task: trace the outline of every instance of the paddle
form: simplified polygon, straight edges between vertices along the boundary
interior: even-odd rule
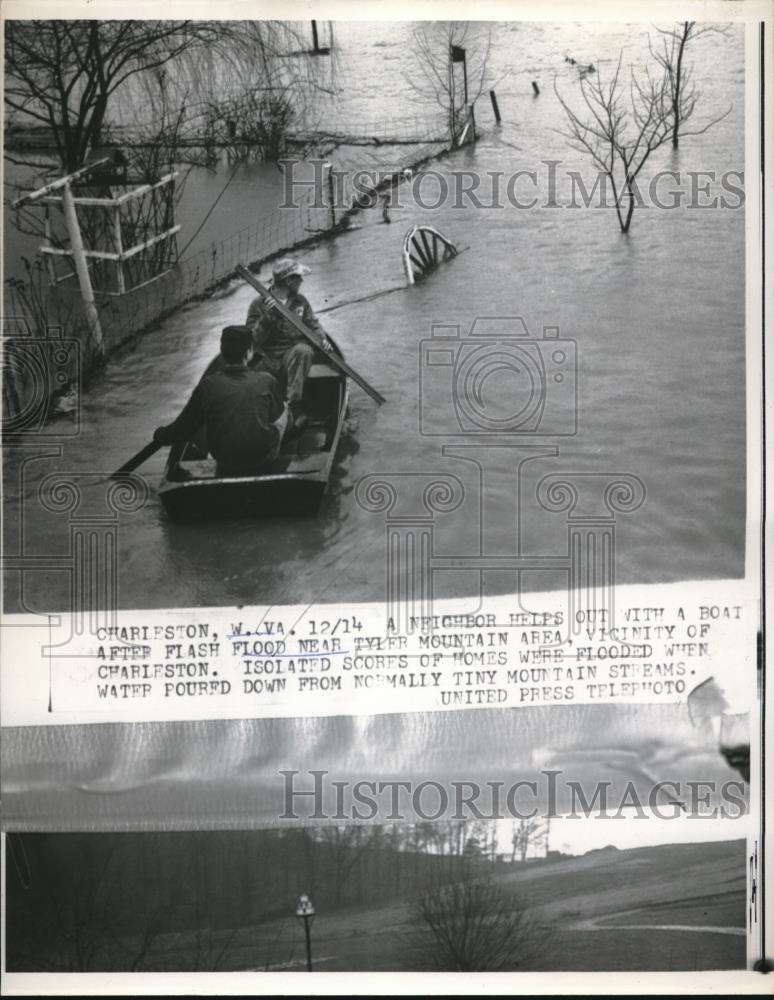
[[[144,447],[117,470],[109,476],[110,480],[119,478],[124,474],[131,473],[165,445],[155,441],[152,441]]]
[[[306,327],[304,323],[281,302],[243,265],[237,265],[236,271],[242,277],[271,304],[278,310],[279,314],[289,322],[312,346],[325,353],[326,361],[351,378],[379,404],[386,402],[385,398],[342,359],[331,352],[325,352],[322,343],[322,338]]]

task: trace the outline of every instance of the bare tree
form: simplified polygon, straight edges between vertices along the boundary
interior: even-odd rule
[[[547,829],[543,819],[536,817],[523,818],[513,824],[511,862],[515,861],[517,855],[522,863],[526,861],[530,847],[535,846],[540,842],[545,840],[547,836]]]
[[[324,109],[330,110],[331,98],[336,98],[337,47],[331,43],[329,54],[322,58],[310,56],[306,25],[291,21],[220,21],[209,45],[191,46],[168,67],[157,68],[153,73],[138,74],[117,98],[116,110],[133,141],[138,133],[154,132],[160,119],[159,97],[182,118],[182,132],[199,163],[202,150],[207,164],[214,164],[224,145],[232,159],[277,159],[282,149],[285,134],[290,127],[316,129]]]
[[[497,862],[497,827],[496,823],[488,820],[479,820],[473,825],[481,843],[482,855],[485,859],[493,863]]]
[[[72,172],[83,163],[90,149],[101,141],[111,98],[131,77],[163,66],[193,47],[214,36],[218,29],[209,22],[133,20],[126,21],[72,20],[7,20],[5,26],[6,109],[22,120],[45,124],[50,130],[64,169]]]
[[[330,870],[333,874],[334,902],[338,905],[342,901],[344,887],[363,855],[370,847],[370,838],[368,828],[360,825],[341,825],[313,828],[313,835],[319,843],[326,845],[330,864]]]
[[[629,231],[636,202],[640,197],[636,184],[637,178],[653,152],[668,140],[671,130],[671,112],[666,75],[659,80],[654,79],[647,70],[643,79],[638,78],[632,71],[627,102],[621,77],[622,52],[612,78],[606,83],[601,74],[580,76],[580,91],[587,115],[574,111],[560,94],[554,81],[554,88],[569,123],[568,137],[574,149],[590,155],[594,164],[611,185],[614,205],[621,230],[625,233]]]
[[[463,856],[470,861],[479,860],[483,860],[484,856],[484,852],[481,840],[474,834],[467,838],[463,852]]]
[[[686,61],[686,49],[689,43],[704,35],[711,33],[725,35],[728,29],[714,25],[698,27],[695,21],[686,21],[674,29],[656,29],[661,37],[662,47],[655,50],[649,37],[649,50],[663,70],[667,80],[672,112],[672,147],[678,148],[681,125],[693,115],[699,96],[693,76],[693,66]],[[713,120],[710,124],[716,124],[730,112],[730,107],[724,114]],[[707,131],[708,125],[701,131]]]
[[[687,66],[684,55],[687,42],[698,35],[691,22],[685,22],[682,32],[665,32],[663,53],[652,52],[661,70],[660,78],[651,74],[649,68],[639,77],[632,69],[627,97],[621,75],[622,52],[611,80],[606,84],[601,73],[580,75],[580,90],[585,109],[580,112],[574,110],[560,94],[554,80],[554,88],[569,123],[567,135],[575,149],[590,156],[594,164],[611,185],[614,204],[621,231],[628,233],[637,201],[641,199],[637,186],[637,178],[653,152],[671,139],[673,146],[678,145],[678,135],[701,135],[725,117],[732,108],[700,127],[688,132],[683,126],[693,116],[699,96],[692,78],[692,68]]]
[[[501,971],[523,966],[539,954],[545,939],[545,931],[536,922],[528,907],[490,879],[474,879],[469,875],[461,880],[428,889],[410,906],[411,930],[411,962],[425,968],[446,971]]]
[[[450,820],[437,823],[439,840],[441,847],[440,853],[452,856],[462,856],[464,851],[468,833],[469,824],[467,820]]]
[[[443,108],[452,138],[456,141],[460,125],[461,115],[466,111],[451,56],[454,49],[466,49],[467,104],[472,106],[485,90],[496,85],[490,81],[489,65],[492,43],[491,27],[469,22],[433,22],[417,27],[413,35],[413,47],[418,75],[404,78],[421,102],[433,101]]]
[[[386,839],[386,842],[393,867],[393,873],[392,890],[396,895],[401,891],[402,885],[403,849],[407,839],[407,834],[400,824],[393,822],[389,828]]]
[[[216,104],[231,114],[259,105],[270,110],[282,107],[291,109],[293,122],[306,128],[314,128],[324,110],[337,95],[336,80],[339,56],[331,34],[330,53],[324,57],[311,57],[309,53],[308,25],[291,21],[263,20],[221,22],[216,41],[211,45],[187,51],[176,65],[175,79],[169,83],[196,100],[203,111]]]
[[[16,971],[84,972],[105,971],[138,971],[148,966],[150,954],[169,917],[170,910],[163,900],[145,903],[143,924],[138,935],[127,927],[126,908],[132,892],[123,876],[122,862],[111,849],[104,851],[83,851],[69,870],[62,872],[55,856],[37,855],[36,880],[32,898],[26,898],[22,907],[17,892],[14,901],[21,910],[9,926],[8,967]]]

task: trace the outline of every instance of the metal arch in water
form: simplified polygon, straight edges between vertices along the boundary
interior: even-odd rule
[[[415,226],[405,235],[403,249],[403,262],[408,284],[413,285],[417,280],[425,277],[442,263],[458,255],[458,250],[455,245],[434,228],[427,226]]]

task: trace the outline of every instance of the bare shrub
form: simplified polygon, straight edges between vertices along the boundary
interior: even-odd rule
[[[490,878],[474,878],[469,875],[463,879],[430,888],[416,899],[410,906],[411,931],[408,936],[410,960],[417,967],[439,971],[503,971],[523,967],[536,958],[542,950],[547,940],[547,931],[537,923],[531,910],[523,901]]]

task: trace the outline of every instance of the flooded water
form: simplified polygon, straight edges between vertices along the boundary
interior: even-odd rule
[[[564,97],[578,100],[578,72],[566,55],[609,76],[623,47],[625,63],[647,57],[646,26],[518,24],[495,27],[490,66],[504,123],[496,129],[486,91],[475,106],[481,140],[428,166],[437,174],[401,186],[387,226],[378,210],[361,214],[362,227],[300,255],[311,270],[302,289],[317,310],[405,282],[401,259],[402,236],[415,223],[431,224],[465,250],[423,284],[320,316],[354,367],[388,398],[381,408],[356,387],[332,483],[316,518],[178,525],[168,519],[154,493],[165,461],[160,452],[140,470],[152,489],[144,508],[120,520],[118,575],[121,608],[379,600],[385,596],[384,515],[362,510],[355,493],[362,476],[445,472],[459,478],[465,494],[457,510],[436,515],[437,554],[509,552],[560,556],[566,547],[566,515],[539,509],[534,493],[547,473],[628,473],[643,480],[647,499],[637,512],[617,516],[616,578],[621,584],[741,576],[744,571],[745,483],[744,209],[638,207],[629,235],[621,235],[612,209],[546,206],[552,168],[557,172],[557,205],[570,200],[569,171],[580,171],[591,188],[589,162],[569,147],[553,80]],[[18,454],[6,454],[6,552],[18,545],[23,506],[26,551],[51,557],[64,553],[68,544],[67,517],[42,509],[34,494],[39,479],[53,470],[108,474],[146,444],[156,427],[175,418],[216,349],[221,326],[243,321],[254,292],[236,285],[226,295],[191,305],[110,358],[106,371],[82,394],[81,435],[60,440],[61,454],[28,463],[20,494],[12,485],[22,469]],[[556,327],[577,353],[577,432],[559,438],[548,424],[507,443],[539,450],[495,449],[461,433],[451,397],[444,413],[436,371],[420,367],[421,344],[434,325],[459,326],[463,340],[477,317],[522,317],[544,361],[543,327]],[[732,108],[711,130],[655,151],[642,178],[667,169],[682,171],[682,190],[690,191],[689,171],[743,171],[744,40],[739,32],[702,37],[692,53],[700,96],[695,120],[700,125]],[[374,121],[434,112],[430,103],[411,103],[403,73],[411,69],[407,25],[373,24],[336,28],[342,55],[340,121]],[[69,607],[68,576],[62,571],[27,573],[22,594],[13,572],[5,607],[47,612]],[[235,185],[216,224],[224,233],[252,222],[262,188],[258,169]],[[437,596],[512,591],[516,576],[436,573]],[[516,190],[521,201],[539,200],[533,208],[491,207],[490,177],[534,170],[536,181],[523,174]],[[480,207],[451,195],[436,209],[427,208],[439,183],[454,191],[462,170],[481,175]],[[82,478],[86,505],[96,510],[103,501],[105,483]],[[547,413],[567,430],[567,397],[546,400]],[[223,175],[207,189],[194,187],[203,209],[222,186]],[[517,463],[522,465],[519,542],[514,497]],[[560,585],[538,576],[521,581],[524,587]],[[477,450],[459,453],[473,439]],[[487,470],[482,491],[479,466]]]

